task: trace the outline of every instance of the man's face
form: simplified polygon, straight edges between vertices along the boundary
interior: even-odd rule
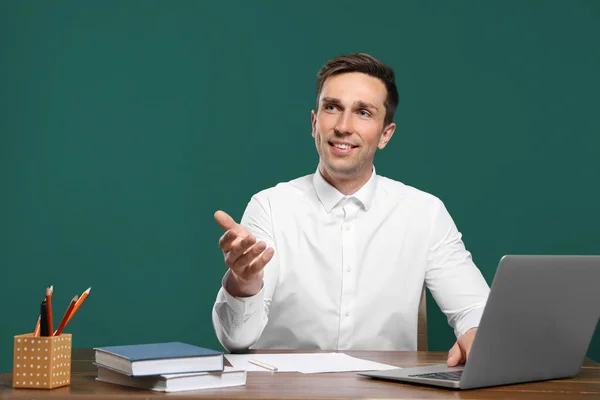
[[[377,148],[383,149],[391,137],[395,129],[395,124],[383,125],[386,111],[384,105],[387,95],[387,91],[383,82],[376,78],[362,73],[353,72],[330,76],[324,83],[319,99],[319,106],[317,110],[312,112],[312,135],[315,139],[316,147],[319,154],[321,167],[326,169],[326,173],[340,179],[357,179],[371,174],[374,155]]]

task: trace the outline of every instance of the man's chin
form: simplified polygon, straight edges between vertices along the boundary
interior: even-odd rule
[[[355,177],[359,169],[354,163],[346,162],[324,162],[325,166],[328,172],[337,176]]]

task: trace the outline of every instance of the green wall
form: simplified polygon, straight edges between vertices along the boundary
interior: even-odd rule
[[[324,61],[338,54],[361,51],[375,55],[395,67],[401,99],[396,120],[398,127],[391,144],[375,158],[378,172],[435,194],[446,203],[486,279],[491,282],[500,257],[505,253],[599,254],[600,226],[598,173],[600,66],[600,1],[380,1],[376,2],[272,1],[4,1],[0,1],[0,305],[0,372],[12,369],[12,336],[33,330],[44,287],[53,283],[55,315],[61,315],[70,297],[92,286],[91,296],[69,326],[76,347],[177,340],[218,348],[211,322],[211,308],[225,268],[217,242],[222,230],[213,222],[213,212],[221,207],[239,219],[252,193],[315,170],[317,158],[310,132],[310,112],[314,104],[315,74]],[[453,343],[452,332],[430,298],[430,350],[447,350]],[[597,332],[588,354],[600,362],[600,336]]]

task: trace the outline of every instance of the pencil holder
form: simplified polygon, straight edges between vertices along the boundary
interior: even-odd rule
[[[72,334],[62,334],[58,336],[44,337],[35,337],[31,334],[14,335],[13,380],[13,388],[50,389],[70,385],[72,341]]]

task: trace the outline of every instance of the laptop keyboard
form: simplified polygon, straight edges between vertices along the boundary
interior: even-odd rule
[[[425,378],[434,379],[438,379],[456,381],[460,381],[462,374],[463,370],[457,370],[459,371],[454,371],[435,373],[428,373],[422,374],[408,375],[411,377]]]

